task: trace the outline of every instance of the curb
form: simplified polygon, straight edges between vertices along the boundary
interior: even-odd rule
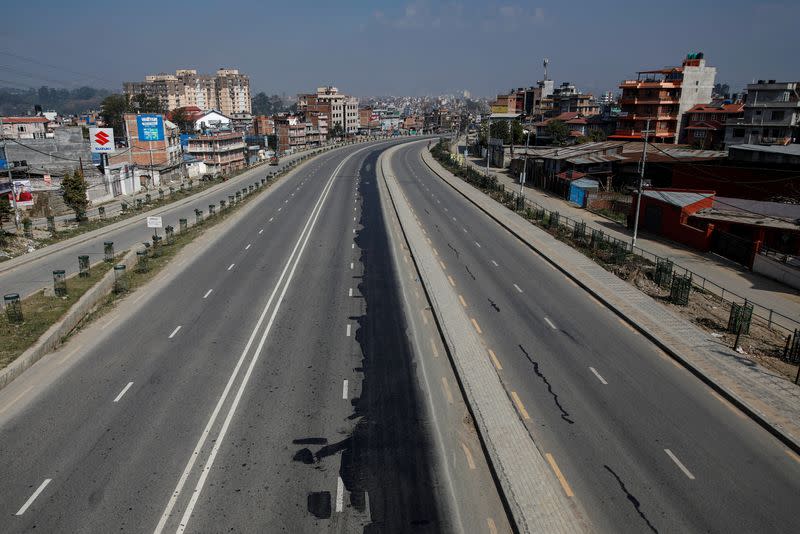
[[[87,315],[93,311],[99,302],[113,290],[115,273],[113,267],[92,287],[83,294],[65,313],[62,317],[42,334],[33,345],[26,350],[9,365],[0,371],[0,389],[5,387],[44,356],[56,348],[79,324]],[[136,254],[134,250],[129,250],[117,264],[124,264],[128,269],[136,263]]]
[[[111,269],[92,287],[66,311],[64,315],[38,338],[36,342],[6,367],[0,370],[0,391],[33,365],[60,345],[63,339],[71,333],[87,315],[93,311],[99,302],[113,290],[115,270]],[[117,264],[124,264],[129,269],[135,264],[137,259],[135,250],[129,250]],[[302,167],[304,163],[309,162],[307,157],[290,168],[286,169],[286,174],[282,178]],[[209,229],[209,233],[217,229],[223,232],[229,230],[224,224],[235,219],[231,218]],[[234,217],[244,215],[254,206],[256,202],[248,202],[244,209],[234,214]],[[198,242],[193,239],[184,249]],[[271,191],[271,187],[259,191],[263,193]]]
[[[71,246],[77,245],[103,236],[111,232],[145,220],[149,216],[161,214],[166,210],[181,207],[211,194],[226,185],[243,176],[247,172],[262,168],[263,164],[252,167],[243,173],[213,186],[195,195],[191,195],[180,200],[130,217],[101,228],[44,247],[30,253],[24,254],[0,263],[0,275],[23,266],[27,263],[49,256]],[[316,154],[301,154],[308,157],[302,159],[298,158],[291,160],[295,166],[326,153],[350,145],[343,145],[324,150]],[[292,170],[292,165],[284,170]]]
[[[581,279],[562,267],[559,263],[552,261],[546,254],[492,214],[486,209],[461,191],[452,184],[429,164],[424,157],[420,157],[424,164],[438,177],[526,246],[535,252],[551,265],[600,302],[607,308],[679,363],[687,370],[720,395],[730,402],[763,428],[796,453],[800,455],[800,440],[785,432],[779,427],[768,421],[766,417],[735,394],[717,383],[700,369],[686,359],[676,350],[642,326],[604,297],[585,284]],[[485,193],[464,182],[480,193]],[[487,196],[488,200],[494,201]]]

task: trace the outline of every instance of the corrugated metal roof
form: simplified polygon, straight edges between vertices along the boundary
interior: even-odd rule
[[[656,199],[675,206],[684,207],[713,196],[713,193],[702,193],[686,191],[643,190],[643,195],[650,198]]]
[[[578,187],[584,189],[599,188],[599,181],[589,178],[580,178],[572,182],[572,186]]]
[[[748,144],[741,144],[737,145],[732,145],[730,149],[760,152],[766,152],[787,155],[793,155],[800,156],[800,144],[790,144],[785,146],[779,145],[770,145]]]

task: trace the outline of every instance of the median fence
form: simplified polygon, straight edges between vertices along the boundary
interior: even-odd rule
[[[665,299],[676,305],[688,305],[691,290],[700,291],[712,296],[729,314],[728,324],[746,324],[748,329],[742,332],[732,330],[731,334],[747,334],[751,324],[762,326],[783,340],[773,353],[788,363],[800,364],[800,322],[777,311],[749,301],[740,295],[670,260],[603,233],[601,230],[589,228],[585,221],[573,219],[543,206],[509,190],[494,177],[480,172],[469,166],[464,166],[458,158],[447,150],[446,144],[441,142],[431,147],[431,153],[437,161],[454,174],[548,232],[594,259],[619,276],[642,274],[652,279],[655,284],[670,292]],[[740,310],[747,310],[748,317],[746,323],[732,316],[740,314]],[[738,347],[739,336],[737,335],[734,348]],[[800,378],[800,367],[795,382]]]

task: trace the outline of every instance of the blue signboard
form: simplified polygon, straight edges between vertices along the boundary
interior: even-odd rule
[[[142,114],[137,116],[137,125],[138,139],[141,141],[160,141],[164,140],[164,128],[162,116],[157,114]]]

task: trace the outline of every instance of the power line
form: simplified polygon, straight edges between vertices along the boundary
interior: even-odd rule
[[[99,81],[108,82],[111,80],[105,79],[82,72],[71,70],[60,66],[54,65],[40,61],[39,60],[24,56],[6,51],[0,50],[0,54],[36,64],[54,69],[63,71],[82,77],[86,77],[95,79]]]

